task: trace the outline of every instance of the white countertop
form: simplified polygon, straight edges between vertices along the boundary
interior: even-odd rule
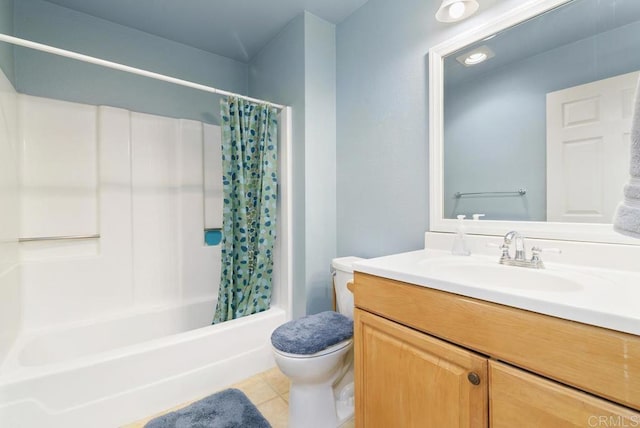
[[[545,286],[538,288],[511,286],[488,281],[460,278],[453,281],[445,274],[425,268],[427,264],[433,266],[440,264],[463,263],[470,262],[489,266],[493,269],[494,264],[500,266],[495,269],[499,274],[501,269],[510,269],[506,273],[516,275],[523,270],[534,271],[533,269],[498,265],[496,257],[483,255],[461,256],[452,256],[449,251],[426,249],[366,260],[354,264],[354,270],[361,272],[492,302],[592,325],[611,329],[640,336],[640,272],[634,272],[551,263],[546,263],[546,268],[536,273],[522,272],[530,277],[537,275],[550,275],[559,278],[567,278],[580,284],[580,287],[561,289]]]

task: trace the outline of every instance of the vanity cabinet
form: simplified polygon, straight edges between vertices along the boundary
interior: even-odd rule
[[[403,428],[422,427],[575,427],[640,426],[640,337],[401,282],[356,272],[353,288],[356,308],[354,315],[355,339],[356,427],[362,428],[398,426]]]

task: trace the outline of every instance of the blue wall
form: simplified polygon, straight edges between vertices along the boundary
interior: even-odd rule
[[[315,313],[332,308],[332,280],[329,271],[331,261],[337,254],[336,201],[336,57],[335,26],[311,14],[306,13],[305,26],[305,216],[306,262],[307,313]]]
[[[421,246],[424,232],[428,229],[427,158],[427,76],[428,53],[434,19],[429,2],[421,0],[393,1],[371,0],[337,27],[337,93],[338,163],[337,167],[338,211],[338,251],[339,255],[374,256],[415,249]]]
[[[9,80],[15,88],[14,61],[14,50],[12,45],[0,41],[0,67]],[[10,35],[14,35],[13,20],[13,0],[0,0],[0,33]]]
[[[293,303],[294,318],[304,315],[306,306],[305,267],[305,225],[304,221],[305,179],[305,154],[304,150],[305,132],[305,68],[304,63],[305,41],[304,35],[305,15],[300,15],[294,19],[251,60],[249,70],[249,94],[254,97],[272,100],[292,107],[293,154],[293,187],[292,191],[293,205]]]
[[[472,18],[456,25],[439,23],[433,18],[441,1],[407,0],[400,1],[370,0],[337,27],[337,187],[338,191],[337,220],[338,254],[370,257],[415,249],[423,247],[424,233],[428,228],[428,49],[446,39],[483,23],[489,18],[520,4],[521,0],[482,1],[480,12]]]
[[[331,280],[329,269],[331,260],[336,254],[336,244],[335,149],[336,145],[335,128],[335,26],[309,13],[305,12],[296,18],[255,56],[250,62],[249,83],[250,96],[271,100],[292,106],[293,122],[293,263],[294,268],[293,317],[331,309]]]
[[[243,94],[247,92],[248,68],[246,64],[103,20],[40,0],[21,0],[16,2],[14,26],[19,37],[187,80]],[[17,90],[28,94],[85,103],[110,105],[148,113],[193,119],[211,123],[219,123],[218,96],[155,81],[22,48],[16,48],[15,63]]]
[[[459,214],[486,213],[486,219],[498,219],[546,221],[546,93],[634,71],[640,70],[640,26],[638,22],[560,47],[470,79],[447,87],[445,93],[445,217],[452,218]],[[468,192],[514,190],[522,187],[527,189],[527,196],[454,199],[454,192]]]

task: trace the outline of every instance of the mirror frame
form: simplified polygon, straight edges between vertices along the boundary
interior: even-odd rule
[[[430,232],[456,232],[458,220],[444,218],[444,146],[444,57],[479,41],[574,0],[531,0],[496,18],[446,41],[429,50],[429,154]],[[507,221],[482,220],[464,222],[467,232],[473,234],[502,236],[509,231],[516,230],[530,238],[640,245],[640,241],[614,232],[611,224],[549,222],[531,221]]]

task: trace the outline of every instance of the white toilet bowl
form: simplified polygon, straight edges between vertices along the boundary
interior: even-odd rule
[[[300,355],[285,353],[274,348],[274,354],[276,363],[280,369],[291,381],[289,393],[289,427],[294,428],[332,428],[337,427],[353,415],[353,402],[348,398],[341,400],[336,395],[335,384],[344,378],[351,368],[353,343],[351,338],[317,353],[308,355]]]
[[[275,362],[280,369],[291,381],[289,397],[289,427],[294,428],[336,428],[351,418],[354,412],[353,385],[353,338],[347,338],[340,341],[317,352],[308,354],[297,354],[285,352],[273,346]],[[361,259],[353,257],[333,259],[332,268],[336,274],[335,287],[339,313],[343,315],[339,323],[346,324],[353,316],[353,299],[345,284],[354,276],[351,264]],[[332,326],[336,324],[322,324]]]

